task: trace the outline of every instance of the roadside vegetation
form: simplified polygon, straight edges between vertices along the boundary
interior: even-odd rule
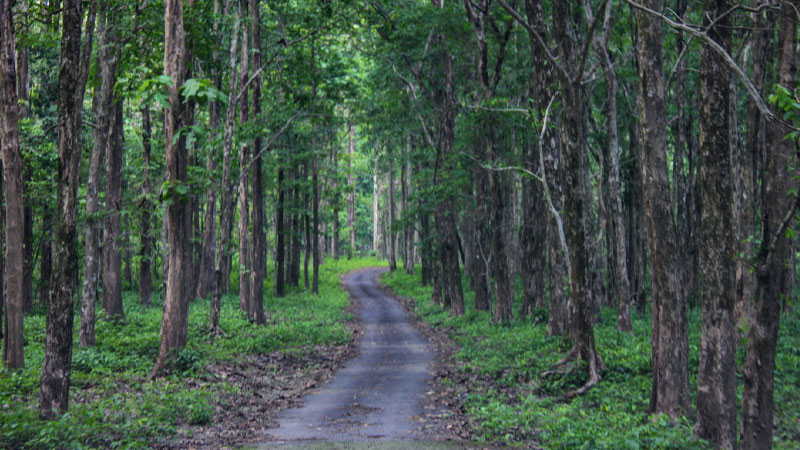
[[[147,377],[159,350],[159,328],[163,311],[162,295],[154,296],[152,306],[140,306],[136,293],[127,291],[123,294],[127,317],[123,320],[107,320],[101,316],[97,322],[97,343],[95,347],[79,348],[75,339],[69,412],[52,421],[40,420],[37,412],[39,382],[44,349],[45,318],[41,313],[29,316],[25,324],[25,357],[28,363],[23,371],[11,371],[0,367],[0,448],[33,449],[141,448],[169,438],[192,433],[193,426],[210,424],[215,420],[216,400],[237,387],[215,378],[205,369],[211,365],[241,363],[249,355],[270,353],[276,351],[301,355],[316,346],[346,345],[352,337],[345,323],[352,318],[347,311],[349,299],[340,282],[340,277],[349,271],[383,264],[375,259],[330,259],[320,269],[320,296],[293,287],[283,299],[267,295],[264,305],[269,314],[267,326],[254,325],[239,308],[238,296],[228,295],[223,298],[220,321],[223,334],[214,337],[208,331],[209,300],[196,300],[190,305],[188,345],[179,354],[174,368],[168,375],[149,381]],[[272,287],[269,281],[264,291],[271,292]]]
[[[568,400],[563,396],[586,382],[586,370],[566,370],[543,376],[569,349],[571,344],[564,336],[546,336],[547,309],[535,310],[530,317],[522,317],[519,310],[514,310],[514,318],[505,326],[491,325],[490,312],[474,310],[474,295],[465,279],[464,285],[466,312],[463,316],[454,316],[440,305],[431,302],[431,286],[421,286],[419,270],[413,276],[399,270],[382,275],[382,283],[397,294],[415,300],[415,314],[429,325],[446,330],[460,349],[454,356],[459,376],[468,387],[464,407],[476,438],[510,444],[539,445],[546,448],[626,449],[681,448],[714,448],[693,438],[694,419],[682,417],[674,427],[668,416],[648,414],[652,370],[650,358],[651,315],[633,314],[633,333],[618,332],[616,310],[604,309],[595,327],[597,348],[607,367],[599,384],[582,396]],[[787,314],[781,324],[775,375],[775,436],[773,449],[791,449],[800,447],[800,402],[796,394],[800,387],[800,355],[797,338],[800,334],[800,321],[795,314]],[[700,323],[699,308],[695,306],[689,310],[690,390],[696,393]],[[737,390],[740,408],[744,376],[740,368],[737,372]],[[745,344],[737,346],[737,364],[741,369]]]

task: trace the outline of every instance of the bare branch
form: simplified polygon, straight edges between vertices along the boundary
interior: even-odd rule
[[[739,67],[729,54],[713,39],[704,31],[699,30],[686,24],[677,22],[667,17],[659,12],[637,3],[632,0],[626,0],[627,3],[634,8],[660,19],[673,28],[684,31],[700,39],[710,47],[714,51],[720,55],[728,66],[737,76],[744,85],[754,103],[761,113],[769,120],[776,120],[778,119],[766,104],[757,90],[743,70]]]

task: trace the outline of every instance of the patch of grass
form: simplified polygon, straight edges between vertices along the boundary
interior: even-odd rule
[[[226,385],[213,385],[204,381],[204,367],[213,363],[238,361],[250,354],[277,351],[302,352],[314,345],[337,345],[346,343],[350,337],[344,322],[350,318],[346,311],[350,299],[338,280],[344,273],[364,267],[384,265],[375,259],[337,260],[330,258],[320,268],[320,296],[292,287],[284,298],[273,298],[271,280],[265,286],[265,309],[268,314],[268,326],[257,326],[249,322],[238,306],[238,296],[228,295],[223,298],[220,321],[225,336],[211,336],[207,330],[209,300],[195,300],[190,307],[188,346],[179,353],[175,370],[165,378],[146,382],[159,348],[159,332],[163,310],[161,298],[154,298],[154,306],[140,306],[136,292],[124,292],[125,320],[106,320],[99,310],[96,326],[96,347],[82,348],[77,347],[79,318],[76,312],[69,413],[53,421],[40,421],[37,413],[40,375],[44,351],[45,316],[35,315],[25,317],[25,369],[16,373],[0,368],[0,448],[37,449],[144,448],[152,445],[155,440],[174,435],[182,425],[202,425],[213,421],[215,392],[226,389]]]
[[[570,350],[568,338],[546,336],[547,310],[536,311],[532,318],[516,318],[507,326],[490,325],[490,313],[474,311],[474,296],[465,279],[464,288],[467,311],[463,317],[454,317],[430,300],[432,288],[420,286],[419,272],[411,276],[399,271],[384,274],[382,282],[400,295],[414,299],[416,312],[426,323],[446,329],[461,349],[455,356],[463,373],[472,380],[466,402],[467,414],[482,440],[512,443],[535,443],[546,448],[628,449],[649,448],[708,448],[706,444],[692,439],[694,420],[686,417],[673,425],[668,418],[647,414],[652,379],[650,333],[651,315],[633,315],[633,334],[622,333],[616,330],[616,310],[604,310],[595,330],[597,348],[607,368],[600,383],[582,397],[566,401],[562,399],[564,393],[582,385],[586,379],[583,371],[577,370],[566,375],[540,376]],[[797,448],[800,441],[800,406],[797,393],[800,389],[800,317],[791,313],[782,317],[775,376],[776,423],[774,448]],[[690,368],[690,390],[696,393],[700,318],[698,309],[689,312]],[[743,380],[741,363],[738,372],[740,404]],[[740,348],[739,362],[743,359],[744,349]],[[521,298],[516,298],[515,306],[521,305]]]

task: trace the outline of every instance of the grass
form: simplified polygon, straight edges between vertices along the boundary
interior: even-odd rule
[[[417,316],[433,326],[447,329],[460,348],[455,357],[463,373],[471,382],[466,402],[467,414],[478,434],[477,438],[487,441],[500,441],[510,444],[534,444],[553,449],[574,449],[705,448],[709,446],[692,438],[694,419],[686,417],[674,425],[666,417],[647,415],[651,383],[650,314],[634,315],[632,335],[616,331],[616,311],[604,309],[600,322],[595,325],[596,346],[607,367],[600,384],[581,397],[564,402],[561,394],[582,385],[586,378],[583,371],[544,379],[540,375],[569,351],[570,344],[566,338],[546,336],[547,310],[536,311],[532,318],[519,318],[519,310],[509,326],[491,325],[489,313],[474,311],[474,294],[464,282],[467,312],[463,317],[454,317],[430,300],[431,288],[420,286],[419,272],[412,276],[400,270],[384,274],[382,282],[400,295],[415,299]],[[800,349],[800,319],[796,313],[782,317],[778,354],[776,361],[775,399],[777,424],[773,447],[779,449],[798,448],[800,444]],[[700,320],[699,309],[689,312],[690,368],[691,392],[696,392]],[[740,405],[743,380],[741,369],[745,351],[740,345],[738,377]]]
[[[0,369],[0,448],[35,449],[143,448],[162,438],[171,436],[188,425],[203,425],[213,420],[215,389],[230,389],[224,385],[209,386],[201,380],[204,368],[209,364],[242,360],[247,355],[274,351],[299,352],[316,345],[328,346],[346,343],[351,337],[343,323],[350,318],[346,310],[350,301],[339,280],[340,275],[359,268],[383,264],[374,259],[340,260],[329,258],[320,269],[320,296],[294,288],[282,299],[271,296],[272,286],[265,286],[265,308],[269,315],[267,327],[252,325],[238,308],[238,296],[229,295],[222,298],[221,325],[225,335],[214,338],[206,331],[209,300],[195,300],[190,307],[188,344],[178,357],[177,371],[161,379],[146,382],[159,348],[159,331],[163,309],[162,300],[154,298],[154,306],[140,307],[135,292],[124,292],[125,320],[105,320],[100,312],[96,326],[97,347],[81,349],[77,346],[78,310],[76,314],[69,412],[54,421],[40,421],[37,412],[40,374],[44,351],[45,316],[36,314],[26,317],[24,334],[26,368],[18,373]]]

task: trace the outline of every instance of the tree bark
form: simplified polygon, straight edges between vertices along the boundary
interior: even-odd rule
[[[285,294],[285,255],[286,251],[285,240],[285,191],[286,191],[283,162],[278,162],[277,188],[278,192],[278,201],[276,215],[276,254],[275,289],[275,295],[282,298]]]
[[[5,321],[6,329],[3,345],[3,363],[7,369],[24,369],[23,335],[24,321],[24,251],[23,247],[25,218],[24,220],[22,164],[19,135],[19,107],[16,86],[17,82],[15,66],[15,40],[12,7],[12,0],[0,0],[0,78],[0,126],[2,149],[4,186],[6,198],[5,210],[6,214],[4,276],[4,287],[5,309]]]
[[[756,215],[758,211],[757,170],[766,150],[767,140],[765,119],[753,101],[749,101],[747,105],[746,126],[746,138],[740,186],[742,201],[739,226],[741,247],[739,251],[747,256],[755,251],[754,246],[746,241],[748,237],[756,235]],[[773,15],[754,14],[751,47],[751,70],[750,77],[759,93],[764,95],[767,75],[768,62],[772,61],[773,36],[775,27]],[[751,322],[754,277],[746,260],[737,260],[736,275],[736,320],[738,324]],[[757,6],[768,4],[769,0],[758,0]]]
[[[250,152],[249,146],[245,143],[241,148],[240,159],[240,170],[238,192],[239,219],[238,223],[239,245],[239,299],[240,309],[246,313],[251,312],[251,296],[252,292],[251,281],[251,261],[252,252],[250,244],[249,218],[250,214],[249,201],[249,174]],[[245,85],[249,77],[249,29],[245,26],[242,30],[240,75],[241,97],[239,108],[240,124],[246,124],[249,116],[248,93]],[[239,11],[242,17],[242,22],[246,23],[248,19],[246,9],[240,6]]]
[[[565,167],[565,217],[566,239],[569,252],[569,283],[571,300],[570,304],[572,349],[568,358],[573,357],[583,360],[587,365],[589,378],[584,388],[591,387],[599,381],[603,367],[603,363],[596,351],[591,306],[591,292],[589,268],[589,256],[586,251],[588,240],[586,184],[588,180],[588,149],[584,95],[581,85],[582,74],[573,68],[579,67],[575,46],[575,39],[570,18],[570,7],[566,3],[554,5],[553,15],[554,21],[554,38],[559,44],[559,56],[563,64],[570,64],[569,68],[562,67],[562,130]]]
[[[106,193],[103,254],[102,260],[103,266],[103,301],[104,309],[109,317],[124,318],[124,312],[122,298],[121,222],[122,178],[123,142],[123,110],[122,99],[117,99],[112,107],[113,118],[110,122],[109,142],[106,148],[105,168],[106,172]]]
[[[396,211],[395,198],[395,183],[393,157],[390,153],[389,158],[388,181],[388,219],[387,228],[388,250],[389,269],[392,273],[397,269],[396,254],[396,238],[394,228]]]
[[[40,381],[40,396],[39,415],[43,418],[53,418],[56,410],[64,413],[68,408],[73,336],[73,301],[78,268],[77,247],[77,195],[80,172],[82,109],[85,88],[87,68],[81,64],[81,2],[77,0],[63,0],[62,8],[61,54],[58,87],[58,137],[59,159],[57,179],[57,210],[55,232],[55,253],[52,286],[48,307],[44,358]],[[93,27],[93,13],[89,12],[92,22],[87,21],[87,37],[84,48],[91,49],[91,32]],[[96,6],[93,2],[90,12]],[[2,42],[9,42],[4,36]]]
[[[221,291],[225,293],[230,273],[231,260],[230,251],[230,243],[233,220],[233,204],[231,178],[231,166],[233,139],[233,130],[236,112],[236,103],[232,101],[227,106],[223,142],[223,170],[220,191],[220,226],[216,251],[216,259],[215,270],[220,272]],[[229,56],[229,66],[235,75],[238,57],[239,32],[241,13],[237,12],[234,16],[234,22],[231,37]],[[213,332],[219,331],[219,306],[218,297],[213,295],[211,305],[209,329]],[[238,90],[238,77],[234,75],[230,77],[229,95],[234,96]],[[232,1],[226,8],[230,8]]]
[[[766,127],[768,143],[762,156],[761,203],[761,245],[755,261],[756,287],[753,309],[753,319],[748,335],[744,374],[744,390],[742,398],[742,438],[741,447],[747,449],[767,449],[771,447],[773,435],[774,383],[775,358],[780,317],[781,299],[790,294],[786,289],[784,268],[786,264],[790,245],[781,226],[791,209],[793,199],[789,194],[795,174],[787,169],[797,166],[795,143],[785,137],[791,130],[783,124],[771,120]],[[797,10],[800,6],[800,1],[782,2],[778,30],[779,48],[777,83],[792,92],[797,83]]]
[[[730,89],[731,76],[722,58],[712,49],[703,44],[700,68],[700,135],[702,163],[700,172],[702,225],[701,261],[703,285],[701,334],[699,362],[696,435],[727,449],[736,448],[736,404],[734,302],[734,258],[735,236],[731,231],[733,225],[732,214],[733,194],[731,166],[731,151],[729,127]],[[732,6],[728,0],[705,0],[704,27],[714,22],[708,33],[725,51],[730,51],[731,43],[730,19],[721,16]]]
[[[86,209],[87,222],[85,230],[85,246],[84,273],[81,298],[81,314],[79,343],[82,347],[95,345],[95,312],[98,296],[98,287],[100,283],[100,264],[101,248],[100,219],[102,215],[99,203],[99,194],[102,175],[103,162],[111,144],[111,132],[114,116],[112,115],[114,100],[113,88],[116,81],[116,70],[120,55],[116,50],[119,37],[116,23],[108,19],[105,7],[101,14],[101,20],[105,23],[102,34],[101,48],[97,51],[101,69],[100,75],[101,81],[96,117],[95,140],[89,163],[89,177],[87,182]]]
[[[141,241],[139,275],[139,303],[146,306],[151,303],[152,290],[151,267],[153,242],[152,244],[150,212],[154,207],[153,202],[149,199],[150,193],[150,156],[151,150],[152,128],[149,106],[143,106],[141,110],[142,122],[142,164],[143,168],[142,179],[142,199],[140,203],[141,211]]]
[[[373,217],[372,250],[377,255],[379,248],[380,239],[379,228],[379,194],[378,171],[378,154],[377,150],[374,159],[373,186]],[[334,233],[334,239],[336,239],[336,235]]]
[[[637,11],[638,33],[639,38],[638,55],[640,82],[639,108],[643,145],[643,177],[647,234],[651,260],[652,298],[652,353],[653,379],[650,409],[652,413],[667,413],[674,419],[689,413],[690,401],[688,389],[688,344],[686,314],[686,304],[680,289],[675,230],[671,204],[666,153],[666,115],[665,92],[662,53],[662,24],[659,19]],[[644,4],[654,10],[661,11],[661,0],[645,0]]]
[[[349,246],[348,257],[352,259],[356,250],[355,237],[355,197],[356,189],[352,165],[352,161],[355,155],[355,128],[352,123],[348,120],[348,150],[347,169],[348,191],[347,197],[348,209],[348,224],[350,245]]]
[[[183,3],[179,0],[165,0],[165,25],[164,62],[165,74],[173,80],[173,85],[168,89],[170,106],[165,122],[165,137],[167,181],[170,185],[169,200],[166,210],[167,229],[169,245],[169,268],[161,329],[161,343],[157,360],[150,377],[158,376],[176,356],[176,352],[185,347],[188,333],[188,300],[186,285],[192,266],[190,242],[191,234],[191,212],[189,202],[179,191],[182,186],[188,187],[188,167],[189,159],[184,136],[175,137],[183,125],[183,111],[179,91],[185,80],[185,50],[183,16]]]
[[[266,323],[263,301],[263,285],[266,274],[266,238],[262,165],[263,166],[261,154],[263,142],[259,134],[254,141],[254,151],[257,156],[253,162],[253,180],[252,184],[253,206],[252,240],[253,244],[252,271],[252,298],[251,320],[262,325]],[[261,38],[260,31],[261,21],[258,0],[250,0],[251,30],[251,37],[253,44],[253,68],[261,68]],[[262,76],[260,71],[254,80],[253,91],[253,114],[255,119],[259,121],[262,110],[261,105],[261,94]]]

